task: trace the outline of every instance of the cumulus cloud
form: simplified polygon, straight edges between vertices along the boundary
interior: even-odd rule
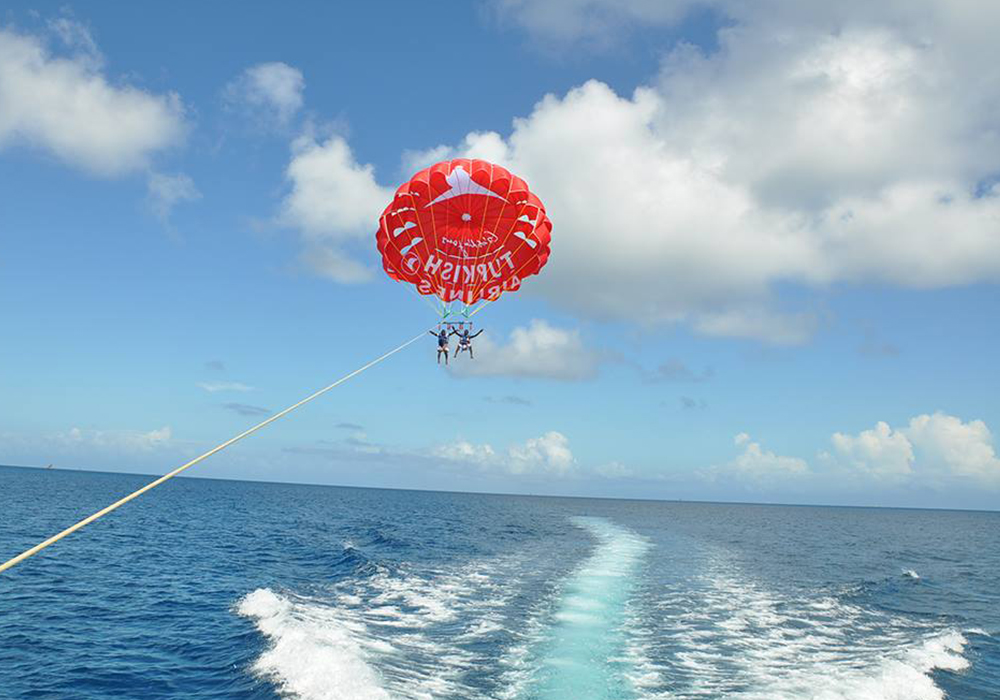
[[[369,281],[373,276],[372,268],[338,248],[320,244],[313,244],[306,247],[300,255],[300,259],[305,268],[317,274],[342,284],[355,284]]]
[[[475,444],[465,440],[460,440],[433,448],[432,454],[441,459],[475,465],[481,468],[499,470],[515,475],[536,474],[563,476],[570,474],[574,469],[576,461],[566,436],[556,431],[550,431],[539,437],[529,439],[523,443],[512,445],[504,451],[497,451],[489,444]]]
[[[906,425],[894,428],[882,420],[873,427],[855,434],[836,432],[831,435],[831,449],[817,452],[817,463],[826,469],[813,470],[805,459],[779,455],[765,449],[745,432],[734,437],[740,454],[728,463],[698,471],[701,476],[711,481],[724,478],[737,479],[751,486],[763,486],[794,483],[820,485],[825,484],[861,488],[875,484],[883,486],[940,488],[964,483],[987,488],[1000,488],[1000,464],[989,428],[982,420],[963,421],[960,417],[940,413],[915,415]]]
[[[728,463],[698,471],[701,476],[711,481],[722,479],[735,479],[752,486],[763,486],[785,481],[789,479],[807,476],[811,473],[808,463],[801,458],[779,455],[763,448],[759,442],[753,441],[746,432],[735,435],[734,444],[743,450],[740,454]]]
[[[881,283],[913,288],[932,288],[1000,280],[1000,191],[994,178],[1000,151],[995,125],[1000,119],[1000,10],[966,5],[946,8],[934,2],[841,3],[831,10],[780,0],[759,3],[719,0],[710,4],[732,21],[718,33],[718,49],[709,55],[689,45],[672,50],[655,80],[626,96],[597,81],[542,99],[528,116],[515,119],[510,136],[474,131],[458,144],[424,152],[435,158],[486,152],[524,177],[545,201],[559,239],[545,273],[524,286],[525,292],[540,294],[564,307],[589,316],[661,323],[687,321],[700,333],[795,345],[809,338],[823,320],[810,309],[776,309],[773,301],[778,285],[792,284],[820,291],[833,284]],[[614,16],[645,22],[675,21],[679,10],[694,3],[620,3],[569,0],[520,8],[552,20],[534,22],[583,34]]]
[[[853,0],[828,7],[783,0],[684,0],[680,2],[563,0],[541,3],[500,0],[498,7],[551,38],[592,38],[622,27],[676,23],[694,8],[708,8],[720,16],[717,45],[710,54],[688,44],[673,47],[655,78],[628,95],[594,79],[563,94],[545,96],[528,115],[516,118],[508,135],[473,130],[457,143],[403,153],[403,166],[410,171],[446,157],[478,157],[504,164],[527,179],[547,204],[558,240],[545,273],[526,282],[523,293],[541,295],[563,308],[589,317],[657,324],[685,322],[699,333],[789,345],[807,342],[824,320],[811,308],[780,308],[774,301],[779,288],[790,285],[821,292],[832,285],[877,283],[912,288],[935,288],[1000,280],[1000,187],[995,178],[1000,147],[995,125],[1000,119],[1000,9],[928,1],[869,3]],[[358,163],[342,136],[320,141],[308,136],[297,139],[287,176],[293,188],[284,203],[282,220],[304,233],[307,266],[348,284],[370,278],[370,264],[352,248],[369,232],[392,192],[378,184],[371,166]]]
[[[964,424],[960,418],[940,413],[923,415],[912,418],[906,433],[919,456],[921,468],[936,472],[942,472],[961,477],[967,477],[1000,486],[1000,460],[996,455],[990,430],[982,420],[972,420]]]
[[[178,203],[195,201],[201,198],[201,194],[190,177],[182,173],[171,175],[156,173],[150,173],[148,179],[148,200],[151,210],[161,222],[167,222],[173,209]]]
[[[748,433],[740,433],[734,439],[735,445],[743,447],[743,452],[729,464],[730,468],[740,475],[753,479],[762,479],[769,478],[808,474],[809,468],[805,460],[795,457],[781,456],[763,449],[759,443],[752,441]]]
[[[585,347],[578,331],[558,328],[543,320],[534,319],[525,327],[518,327],[513,330],[507,343],[496,344],[486,332],[474,342],[475,360],[469,360],[464,356],[454,361],[449,367],[450,372],[457,376],[500,376],[555,379],[569,381],[590,378],[596,375],[600,358],[599,354]]]
[[[888,424],[880,421],[876,425],[874,429],[863,431],[855,436],[835,432],[831,439],[837,459],[843,464],[859,472],[878,478],[899,478],[911,475],[914,456],[912,444],[904,433],[892,430]]]
[[[568,439],[562,433],[551,431],[540,437],[529,439],[522,445],[511,446],[508,451],[509,458],[508,467],[511,472],[516,474],[529,473],[538,471],[560,475],[568,473],[574,465],[575,459],[569,447]]]
[[[488,465],[494,463],[498,460],[498,455],[491,445],[487,444],[477,445],[465,440],[457,440],[457,441],[436,447],[431,451],[435,456],[452,461],[465,462],[478,465]]]
[[[78,448],[95,448],[126,453],[147,452],[171,445],[172,433],[170,426],[165,427],[145,432],[125,430],[117,430],[113,431],[85,429],[74,427],[68,431],[55,436],[56,442],[65,447]]]
[[[226,101],[230,106],[248,110],[250,118],[265,126],[286,127],[302,107],[305,82],[301,71],[282,62],[266,62],[249,67],[237,78],[228,84],[223,93]]]
[[[822,458],[852,473],[915,483],[939,483],[945,480],[970,480],[986,486],[1000,486],[1000,460],[996,453],[991,432],[982,420],[962,421],[959,417],[938,413],[917,415],[905,427],[894,429],[884,422],[877,423],[874,429],[863,431],[855,436],[836,433],[831,438],[833,451],[822,453]]]
[[[52,23],[53,31],[74,51],[69,55],[54,55],[42,37],[0,27],[0,149],[14,145],[25,145],[46,151],[65,163],[100,176],[114,176],[145,168],[154,154],[179,143],[185,135],[184,110],[177,94],[160,95],[108,79],[102,70],[103,62],[89,33],[83,26],[64,18]]]
[[[292,158],[286,170],[286,177],[292,188],[283,201],[279,218],[282,224],[299,231],[306,245],[305,260],[311,268],[341,283],[355,283],[371,278],[371,270],[348,251],[354,245],[368,241],[384,206],[390,201],[392,192],[376,183],[373,166],[358,164],[346,141],[341,136],[333,136],[322,142],[307,134],[295,140],[292,146]]]

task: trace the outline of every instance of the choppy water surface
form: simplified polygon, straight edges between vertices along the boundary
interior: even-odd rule
[[[1000,513],[613,501],[429,493],[177,479],[0,577],[0,698],[289,698],[315,699],[488,698],[519,700],[686,698],[905,700],[1000,697]],[[0,468],[0,558],[12,555],[146,482],[145,476]]]

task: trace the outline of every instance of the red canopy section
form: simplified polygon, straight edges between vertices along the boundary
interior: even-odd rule
[[[523,180],[501,167],[482,160],[456,159],[441,162],[419,172],[400,187],[380,218],[377,241],[386,273],[394,279],[414,285],[419,294],[436,296],[445,304],[457,302],[470,306],[481,300],[494,301],[506,292],[516,291],[524,278],[538,273],[548,260],[552,225],[539,198],[533,194]]]

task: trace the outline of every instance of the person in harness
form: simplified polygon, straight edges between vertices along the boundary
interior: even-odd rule
[[[444,356],[446,365],[448,364],[449,354],[449,334],[446,328],[442,328],[437,334],[433,331],[427,331],[432,335],[436,337],[438,342],[437,353],[437,363],[440,365],[442,353]]]
[[[469,328],[465,328],[460,331],[452,331],[459,336],[459,343],[455,353],[456,359],[461,351],[469,351],[470,359],[474,359],[471,340],[473,339],[483,332],[482,328],[474,334],[471,334]]]

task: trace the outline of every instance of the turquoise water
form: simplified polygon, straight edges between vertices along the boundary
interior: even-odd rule
[[[1000,697],[999,513],[769,506],[516,497],[176,479],[0,577],[0,698],[272,698],[333,699],[421,698],[578,699],[703,698],[861,700],[923,700]],[[0,558],[11,556],[149,480],[142,476],[0,467]]]

